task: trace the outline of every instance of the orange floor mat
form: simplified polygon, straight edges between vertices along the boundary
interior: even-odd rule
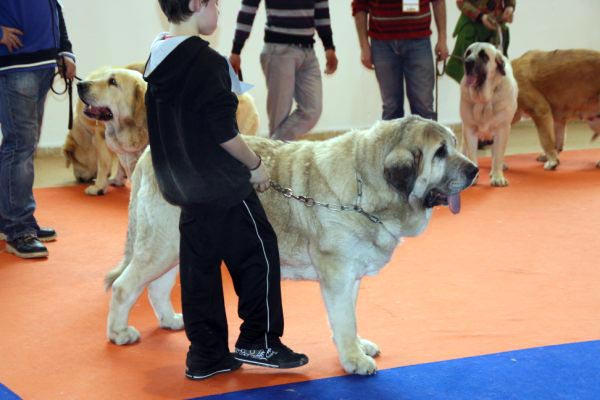
[[[483,159],[480,184],[464,192],[462,213],[454,217],[445,209],[436,209],[430,225],[422,236],[405,240],[381,275],[363,280],[357,311],[360,335],[379,344],[383,353],[378,359],[379,369],[496,352],[600,338],[600,170],[595,168],[600,151],[564,152],[559,171],[547,172],[529,155],[507,157],[509,188],[488,187],[489,159]],[[122,348],[107,342],[105,332],[109,295],[102,290],[103,275],[119,261],[126,233],[128,189],[112,189],[105,197],[85,197],[82,186],[36,190],[39,221],[58,230],[60,240],[49,244],[50,259],[30,262],[0,252],[0,382],[25,399],[151,399],[186,398],[343,374],[333,345],[318,287],[314,282],[284,282],[285,342],[293,348],[307,353],[312,361],[305,367],[283,373],[245,365],[240,372],[194,383],[183,376],[187,340],[183,332],[161,331],[145,297],[135,305],[130,321],[142,332],[142,342]],[[225,282],[232,343],[238,328],[234,295],[229,281]],[[178,289],[172,297],[179,310]]]

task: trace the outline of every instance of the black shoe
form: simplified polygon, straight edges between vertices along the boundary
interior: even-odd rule
[[[12,241],[7,241],[6,246],[6,252],[14,254],[22,258],[43,258],[48,256],[48,251],[38,238],[34,235],[30,234],[16,239]]]
[[[55,230],[51,228],[41,228],[36,232],[38,240],[42,242],[47,242],[55,240],[57,236],[57,234]],[[0,240],[5,240],[7,239],[6,235],[2,232],[0,232]]]
[[[40,227],[40,228],[37,232],[37,236],[40,241],[43,242],[47,242],[56,240],[57,234],[55,230],[51,228],[45,227]]]
[[[201,380],[209,378],[215,375],[234,371],[240,368],[242,364],[230,355],[226,357],[220,362],[211,366],[202,365],[204,366],[193,365],[195,364],[192,360],[193,358],[189,350],[186,359],[186,369],[185,374],[188,379],[195,380]]]
[[[273,368],[287,369],[299,367],[308,363],[308,357],[303,354],[296,353],[281,343],[273,343],[270,348],[265,348],[264,345],[258,345],[247,348],[240,348],[236,346],[234,355],[235,359],[244,363]]]

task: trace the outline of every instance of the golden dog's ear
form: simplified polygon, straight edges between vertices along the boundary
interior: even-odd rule
[[[125,118],[124,123],[131,126],[140,126],[144,124],[144,119],[146,118],[145,101],[144,97],[145,95],[145,91],[143,85],[139,83],[136,83],[131,103],[132,105],[132,118]]]
[[[394,150],[388,154],[384,162],[384,176],[387,182],[398,191],[403,194],[408,198],[414,187],[420,167],[421,154],[413,154],[410,150],[400,148]]]
[[[504,59],[501,53],[499,51],[496,55],[495,60],[497,67],[498,72],[503,75],[506,76],[505,63]]]

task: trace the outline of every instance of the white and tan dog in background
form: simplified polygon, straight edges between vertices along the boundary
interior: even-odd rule
[[[517,106],[518,89],[509,60],[495,47],[488,43],[475,42],[468,47],[464,56],[464,76],[460,84],[461,94],[460,112],[462,121],[462,146],[464,154],[477,164],[477,148],[478,140],[493,140],[492,151],[492,166],[490,174],[492,186],[507,186],[508,182],[503,173],[504,157],[512,122]]]
[[[334,211],[317,205],[309,207],[272,189],[260,195],[260,200],[277,234],[283,278],[318,280],[342,366],[348,373],[373,374],[377,368],[374,358],[380,351],[376,344],[357,335],[355,309],[361,277],[375,274],[387,263],[402,237],[419,235],[427,226],[434,206],[447,204],[454,213],[460,209],[459,193],[472,184],[478,173],[476,166],[456,149],[456,139],[449,129],[435,122],[417,117],[409,117],[404,119],[380,122],[368,130],[351,132],[320,142],[302,140],[288,143],[250,136],[243,138],[269,168],[272,180],[292,188],[297,195],[310,196],[319,201],[339,205],[358,205],[362,211]],[[180,209],[166,202],[159,191],[148,148],[139,161],[133,175],[125,256],[120,265],[106,275],[106,287],[112,289],[107,331],[109,340],[120,345],[136,342],[141,335],[129,322],[130,310],[147,285],[151,303],[162,328],[183,329],[183,319],[172,308],[170,293],[176,276],[179,257],[179,235],[178,224]]]

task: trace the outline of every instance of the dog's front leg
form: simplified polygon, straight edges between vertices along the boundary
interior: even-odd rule
[[[355,310],[355,297],[359,284],[353,277],[341,276],[344,272],[334,267],[336,272],[329,271],[322,275],[320,286],[328,314],[329,321],[333,332],[333,338],[338,351],[341,363],[346,372],[354,374],[371,375],[375,373],[377,368],[374,360],[371,356],[377,355],[380,351],[374,343],[359,338],[357,334]]]
[[[492,166],[490,174],[491,180],[490,179],[491,186],[503,187],[508,185],[508,181],[505,177],[503,172],[504,166],[503,160],[507,144],[510,131],[510,125],[500,127],[494,136],[493,134],[494,140],[492,146]]]
[[[468,158],[478,167],[477,153],[478,139],[476,128],[469,126],[463,124],[462,131],[462,151],[464,155]]]
[[[93,140],[95,145],[98,166],[96,179],[94,184],[89,186],[85,190],[85,194],[94,196],[105,194],[107,189],[112,168],[112,163],[113,157],[111,152],[106,145],[106,143],[102,136],[104,132],[97,131],[93,134],[95,135]]]

